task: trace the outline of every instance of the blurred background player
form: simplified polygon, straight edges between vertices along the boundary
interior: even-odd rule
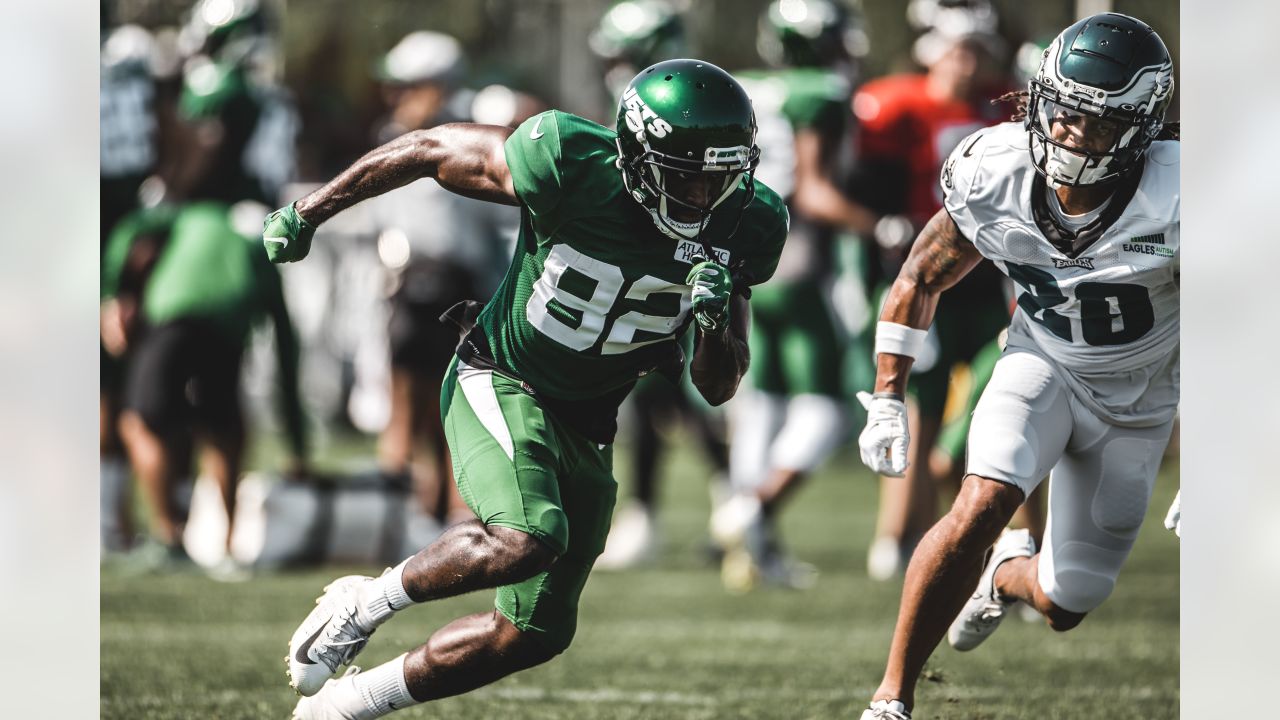
[[[177,36],[178,50],[183,59],[181,96],[178,103],[179,126],[176,133],[181,152],[175,152],[163,162],[159,172],[164,182],[164,199],[171,202],[196,197],[233,203],[246,198],[272,205],[295,169],[294,141],[299,123],[287,92],[279,85],[274,36],[267,13],[257,0],[202,0],[193,7],[190,18]]]
[[[363,209],[371,230],[377,237],[377,253],[385,272],[388,314],[385,356],[375,363],[356,357],[357,388],[352,392],[378,392],[390,399],[385,425],[378,439],[379,470],[396,485],[413,488],[417,512],[410,515],[410,543],[414,548],[428,545],[443,526],[472,516],[455,487],[439,412],[440,385],[459,338],[455,327],[440,320],[441,315],[460,300],[489,297],[500,281],[519,224],[519,212],[449,193],[436,183],[425,181],[410,184],[374,199]],[[377,64],[375,74],[381,85],[388,112],[375,131],[373,141],[381,145],[403,134],[451,122],[470,121],[475,93],[460,89],[467,67],[461,45],[450,35],[429,31],[415,31],[402,38]]]
[[[831,307],[835,231],[846,228],[869,238],[878,218],[872,211],[846,197],[837,186],[842,156],[841,145],[849,139],[849,100],[857,79],[858,61],[869,48],[861,13],[829,0],[777,0],[765,9],[759,20],[758,51],[772,69],[738,74],[756,110],[762,156],[759,177],[787,200],[791,215],[788,238],[774,279],[755,290],[751,301],[752,317],[750,386],[732,404],[731,473],[734,496],[713,512],[712,535],[734,549],[724,557],[723,580],[730,589],[745,590],[758,580],[790,587],[808,587],[815,579],[815,569],[788,557],[777,536],[776,515],[786,499],[837,447],[848,431],[843,389],[843,339]]]
[[[156,158],[155,84],[151,71],[153,40],[150,32],[135,24],[110,28],[112,4],[103,1],[101,6],[100,102],[100,250],[105,253],[110,232],[119,220],[138,207],[141,183],[154,169]],[[129,492],[130,472],[117,427],[123,371],[121,362],[103,346],[100,350],[100,522],[102,551],[111,552],[128,550],[134,535]]]
[[[623,0],[609,8],[588,38],[588,46],[601,63],[604,75],[603,80],[611,101],[616,103],[630,82],[638,72],[659,61],[687,56],[689,52],[683,20],[674,6],[665,0]],[[610,116],[615,108],[611,106],[605,114]]]
[[[722,413],[712,409],[685,378],[678,384],[657,373],[641,379],[625,405],[629,422],[631,476],[630,497],[617,508],[606,546],[595,566],[603,570],[622,569],[652,560],[658,550],[658,469],[668,442],[663,433],[681,423],[691,431],[711,470],[710,482],[713,495],[727,482],[729,458]],[[589,46],[604,70],[604,83],[614,103],[603,115],[610,118],[616,114],[616,103],[632,78],[640,71],[656,62],[689,56],[683,20],[674,6],[663,0],[625,0],[610,7],[589,38]],[[687,358],[693,354],[691,333],[681,341]]]
[[[915,41],[911,52],[925,72],[893,75],[867,82],[853,97],[853,110],[858,122],[858,169],[854,184],[856,195],[884,213],[893,213],[906,220],[879,226],[874,236],[880,251],[880,284],[894,277],[906,256],[915,233],[942,205],[937,182],[942,162],[960,140],[977,129],[1003,120],[1005,110],[991,103],[1012,87],[1003,69],[1005,44],[998,33],[995,9],[987,0],[914,0],[907,8],[908,21],[925,32]],[[904,478],[883,478],[875,538],[868,553],[868,573],[874,579],[888,579],[901,570],[920,537],[938,514],[938,488],[930,472],[929,458],[939,434],[954,368],[962,363],[973,366],[976,358],[992,362],[999,353],[979,355],[1008,323],[1009,314],[1004,281],[990,263],[983,263],[947,294],[938,307],[926,348],[913,367],[911,387],[916,411],[911,414],[912,455]],[[975,368],[969,376],[979,378],[990,374]]]
[[[272,113],[279,96],[270,83],[268,22],[255,2],[205,0],[194,7],[178,43],[185,53],[177,115],[180,121],[160,143],[169,150],[159,165],[149,200],[155,204],[125,217],[112,231],[102,266],[102,337],[104,347],[116,358],[127,355],[119,429],[150,513],[151,539],[134,557],[142,567],[174,567],[187,563],[181,535],[186,514],[175,493],[179,479],[187,476],[196,442],[204,444],[203,467],[219,486],[229,523],[224,546],[230,551],[237,483],[245,450],[246,429],[239,391],[241,360],[253,323],[264,316],[273,320],[290,457],[289,474],[305,474],[305,439],[297,386],[297,344],[283,297],[278,271],[262,258],[253,241],[257,234],[254,217],[292,171],[291,155],[264,147],[289,137],[288,113]],[[229,554],[215,571],[224,577],[238,574]]]
[[[235,491],[245,450],[246,426],[240,402],[239,381],[242,354],[253,322],[264,315],[273,321],[280,358],[283,409],[292,459],[288,469],[291,475],[305,474],[303,420],[297,392],[297,349],[276,270],[263,259],[248,221],[262,207],[254,202],[230,206],[220,201],[195,198],[188,204],[143,211],[125,218],[113,233],[103,267],[103,341],[114,355],[129,354],[119,428],[150,513],[152,543],[139,548],[137,558],[147,568],[177,567],[187,562],[181,536],[183,521],[174,493],[177,480],[187,473],[195,442],[204,445],[203,468],[218,484],[229,521],[225,547],[230,551],[235,506]],[[215,571],[228,576],[236,571],[229,555]]]
[[[125,25],[108,30],[104,24],[100,60],[100,158],[101,244],[104,249],[111,230],[117,222],[139,205],[139,190],[144,180],[155,168],[157,153],[155,107],[156,91],[151,66],[154,41],[150,32],[138,25]],[[109,5],[103,3],[104,23],[108,22]]]

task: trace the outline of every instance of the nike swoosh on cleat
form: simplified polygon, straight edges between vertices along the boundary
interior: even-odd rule
[[[287,248],[289,242],[287,238],[273,237],[265,237],[263,241],[274,243],[281,245],[282,249]]]
[[[535,126],[531,129],[530,136],[531,139],[536,140],[542,137],[545,133],[539,131],[540,126],[545,116],[540,116],[535,124]]]
[[[295,654],[295,659],[299,662],[305,664],[317,664],[308,657],[308,651],[327,625],[329,620],[324,621],[326,622],[320,624],[315,632],[302,643],[298,648]]]

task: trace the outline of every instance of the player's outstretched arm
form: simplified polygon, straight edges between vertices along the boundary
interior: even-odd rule
[[[906,470],[909,439],[906,414],[905,395],[908,373],[923,344],[941,293],[956,283],[983,259],[981,254],[961,233],[944,208],[938,211],[921,232],[888,295],[876,331],[877,372],[874,396],[860,391],[858,398],[867,410],[867,425],[859,437],[860,452],[863,462],[874,471],[884,475],[901,476]]]
[[[732,294],[729,300],[730,311],[727,320],[727,327],[719,332],[707,332],[698,326],[693,357],[690,366],[691,381],[707,402],[714,406],[720,405],[732,398],[749,365],[748,339],[750,320],[749,302],[740,294]]]
[[[328,183],[295,203],[268,215],[263,241],[273,262],[289,262],[299,260],[307,254],[314,229],[336,214],[360,202],[423,178],[431,178],[450,191],[473,198],[510,205],[518,204],[511,175],[505,159],[504,142],[513,130],[507,127],[458,123],[407,133],[369,152]]]
[[[914,359],[914,354],[897,354],[890,351],[902,347],[891,338],[881,338],[882,330],[893,331],[886,324],[895,325],[918,331],[920,340],[932,321],[941,293],[955,284],[976,266],[983,258],[971,242],[964,237],[946,210],[942,208],[931,218],[917,238],[885,301],[877,331],[877,365],[876,392],[902,395],[906,388],[907,375]]]

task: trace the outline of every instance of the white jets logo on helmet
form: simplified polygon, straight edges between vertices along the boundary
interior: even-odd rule
[[[644,144],[646,132],[656,138],[664,138],[672,129],[671,125],[656,114],[640,97],[634,87],[629,87],[622,97],[622,105],[628,110],[625,116],[628,129],[634,133],[637,141]]]

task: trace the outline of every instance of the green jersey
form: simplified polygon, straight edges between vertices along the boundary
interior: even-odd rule
[[[690,320],[691,287],[684,284],[694,257],[703,253],[701,243],[670,238],[659,231],[647,211],[626,193],[618,168],[615,132],[581,118],[550,110],[527,120],[505,141],[506,158],[522,208],[522,226],[513,261],[501,286],[478,317],[477,327],[497,368],[522,379],[540,396],[558,401],[603,403],[610,420],[632,385],[673,353]],[[754,197],[737,218],[748,191],[743,184],[714,211],[701,238],[745,284],[764,282],[774,273],[787,230],[788,216],[780,197],[756,180]]]
[[[757,142],[763,150],[757,176],[786,199],[794,189],[795,134],[802,130],[812,129],[829,137],[840,138],[845,129],[848,116],[851,86],[845,77],[833,71],[820,68],[795,68],[775,71],[751,71],[735,75],[751,98],[755,109],[759,128]]]
[[[298,388],[299,347],[285,301],[279,271],[263,254],[259,239],[237,229],[236,213],[246,214],[256,221],[261,215],[261,206],[247,204],[236,207],[208,200],[176,207],[170,206],[139,210],[125,217],[113,230],[102,262],[101,295],[103,299],[125,295],[140,295],[142,316],[150,327],[192,317],[208,320],[231,341],[245,346],[254,323],[269,316],[272,322],[281,381],[281,410],[294,452],[301,454],[305,445],[302,410]],[[153,260],[141,260],[134,246],[147,236],[155,246],[140,255],[155,254]]]
[[[142,304],[143,316],[150,325],[158,325],[181,317],[204,316],[224,329],[230,338],[244,343],[254,320],[267,315],[287,318],[278,270],[265,259],[256,238],[244,235],[233,227],[230,208],[218,202],[197,202],[182,207],[138,212],[123,220],[112,234],[103,265],[102,296],[113,296],[119,291],[133,243],[141,234],[158,233],[168,235],[159,256],[146,278]]]

